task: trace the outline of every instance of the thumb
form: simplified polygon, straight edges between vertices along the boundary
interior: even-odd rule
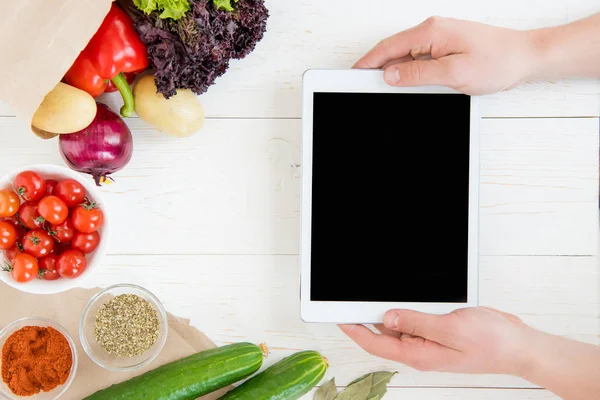
[[[448,341],[448,335],[453,332],[452,321],[449,315],[437,315],[408,310],[390,310],[384,316],[384,324],[386,328],[402,333],[423,338],[429,340],[445,345]]]
[[[440,59],[420,59],[404,62],[397,63],[386,68],[384,74],[384,79],[386,83],[392,86],[416,86],[433,85],[450,86],[451,80],[450,68],[447,59],[442,58]]]

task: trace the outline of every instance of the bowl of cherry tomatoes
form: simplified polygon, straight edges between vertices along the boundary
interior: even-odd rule
[[[0,280],[14,288],[25,292],[43,294],[58,293],[80,285],[82,280],[88,277],[99,264],[106,251],[108,241],[109,223],[97,188],[92,181],[85,180],[82,175],[66,167],[42,164],[29,166],[9,173],[0,180]]]

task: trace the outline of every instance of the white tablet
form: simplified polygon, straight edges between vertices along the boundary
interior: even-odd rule
[[[380,70],[307,70],[303,78],[303,118],[301,228],[301,318],[307,322],[352,323],[380,323],[386,310],[396,308],[409,309],[432,313],[445,313],[463,307],[478,306],[479,125],[480,115],[479,99],[444,87],[393,88],[387,85]]]

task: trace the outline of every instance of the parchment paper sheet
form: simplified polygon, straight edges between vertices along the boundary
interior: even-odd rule
[[[152,363],[145,367],[132,372],[114,372],[106,370],[94,363],[85,353],[80,343],[78,333],[80,317],[88,300],[102,289],[73,289],[62,293],[49,295],[39,295],[24,293],[0,282],[0,329],[17,319],[28,317],[44,317],[57,322],[69,332],[76,344],[79,360],[75,378],[69,389],[60,399],[71,400],[79,400],[101,389],[128,379],[167,363],[206,349],[214,348],[215,344],[201,332],[190,326],[188,321],[169,314],[169,329],[167,341],[162,351]],[[213,400],[224,394],[229,389],[224,389],[201,398],[205,400]]]

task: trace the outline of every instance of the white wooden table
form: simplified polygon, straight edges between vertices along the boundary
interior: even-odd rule
[[[266,37],[246,60],[233,62],[230,70],[202,99],[208,118],[203,130],[188,140],[174,140],[154,131],[137,118],[128,121],[135,136],[134,158],[125,170],[115,175],[116,184],[103,188],[114,229],[109,254],[103,266],[86,286],[133,282],[154,291],[172,313],[189,319],[219,345],[244,340],[269,343],[273,353],[266,365],[300,349],[317,349],[331,360],[330,376],[342,386],[363,373],[383,369],[398,370],[386,399],[555,399],[550,393],[514,377],[423,373],[369,356],[342,335],[336,326],[303,324],[298,311],[298,253],[301,123],[301,73],[308,67],[347,68],[381,38],[418,23],[432,14],[464,18],[521,29],[564,23],[600,10],[597,0],[562,0],[552,3],[545,0],[462,1],[426,0],[411,2],[392,0],[267,0],[271,15]],[[481,130],[481,304],[517,314],[534,327],[594,344],[600,343],[600,281],[597,264],[598,222],[598,150],[600,86],[597,81],[530,82],[512,91],[485,97]],[[19,126],[7,107],[0,105],[0,175],[14,168],[42,162],[62,164],[55,140],[43,141]],[[115,96],[103,99],[115,105]]]

